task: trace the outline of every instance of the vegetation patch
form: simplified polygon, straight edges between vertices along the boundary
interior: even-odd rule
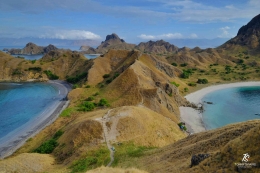
[[[42,69],[41,67],[31,67],[27,69],[30,71],[35,71],[39,72],[43,70]]]
[[[95,104],[89,101],[85,101],[80,105],[79,110],[80,111],[85,111],[83,112],[90,111],[91,111],[95,109]]]
[[[86,78],[86,77],[88,73],[86,72],[84,72],[80,74],[79,75],[67,77],[66,81],[73,84],[77,83],[83,79]]]
[[[56,80],[60,78],[59,77],[51,72],[50,70],[45,70],[44,72],[47,76],[48,78],[52,80]]]
[[[116,166],[123,162],[128,162],[129,160],[129,163],[134,165],[133,159],[141,157],[146,155],[146,151],[147,152],[155,148],[155,147],[140,146],[136,146],[134,143],[130,142],[128,143],[120,143],[119,145],[115,146],[114,163],[113,161],[112,166]]]
[[[103,74],[103,78],[109,78],[111,76],[109,74],[105,74],[104,76]]]
[[[48,154],[52,153],[55,148],[59,145],[57,141],[59,138],[63,133],[64,132],[60,130],[56,132],[52,138],[41,144],[38,148],[33,151],[34,152],[44,154]]]
[[[208,82],[208,80],[206,79],[198,79],[197,83],[200,84],[207,84]]]
[[[83,172],[85,172],[89,170],[94,169],[103,165],[105,166],[109,163],[110,159],[110,153],[108,149],[106,147],[102,146],[102,147],[96,150],[94,150],[88,151],[84,157],[78,160],[73,162],[71,166],[68,168],[70,168],[72,173]]]
[[[172,84],[176,86],[177,87],[179,87],[181,85],[176,83],[176,82],[169,82]]]
[[[71,116],[71,112],[72,114],[75,110],[72,108],[66,108],[65,111],[64,109],[60,115],[60,117],[70,117]]]

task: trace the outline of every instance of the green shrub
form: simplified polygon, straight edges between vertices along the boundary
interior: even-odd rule
[[[189,90],[186,86],[184,89],[184,92],[188,92]]]
[[[107,100],[103,98],[101,99],[100,100],[98,104],[98,106],[110,106]]]
[[[74,89],[79,88],[79,85],[77,84],[73,84],[72,88]]]
[[[52,153],[54,149],[58,146],[58,142],[57,141],[59,138],[63,133],[64,132],[60,130],[58,131],[54,134],[53,138],[52,138],[41,144],[42,145],[33,151],[34,152],[44,154],[48,154]]]
[[[95,92],[97,93],[93,94],[93,96],[98,96],[99,94],[99,92]]]
[[[44,72],[47,76],[48,78],[52,80],[56,80],[60,78],[59,77],[51,72],[50,70],[45,70]]]
[[[103,74],[103,78],[107,78],[111,76],[109,74],[105,74],[104,76]]]
[[[193,73],[192,69],[187,69],[189,70],[183,70],[182,76],[181,77],[185,79],[189,78]]]
[[[58,146],[58,142],[54,139],[51,139],[47,141],[42,144],[41,146],[34,150],[34,152],[44,154],[48,154],[52,153],[53,150]]]
[[[92,111],[95,107],[94,103],[87,101],[83,102],[80,106],[79,111],[84,111],[84,112],[88,111]]]
[[[90,88],[90,85],[87,85],[86,88]]]
[[[60,115],[60,117],[70,117],[71,113],[75,110],[72,108],[66,108],[65,111],[64,109]]]
[[[54,134],[53,139],[55,140],[59,139],[64,132],[61,130],[59,130]]]
[[[208,82],[208,80],[206,79],[198,79],[197,83],[202,84],[207,84]]]
[[[237,63],[239,64],[243,64],[244,62],[244,60],[243,59],[239,59]]]
[[[19,75],[23,73],[18,69],[14,69],[14,72],[13,70],[12,75]]]
[[[67,77],[66,81],[73,84],[77,83],[81,80],[85,78],[86,78],[86,77],[88,73],[86,72],[84,72],[80,74],[79,75]]]
[[[177,66],[178,66],[177,63],[174,62],[170,65]]]
[[[192,86],[193,87],[197,86],[197,84],[192,82],[187,84],[189,85],[187,86]]]
[[[95,99],[93,98],[95,97],[91,96],[87,98],[86,101],[93,101]]]
[[[182,67],[184,67],[188,65],[187,63],[184,63],[179,65]]]
[[[104,165],[106,166],[109,163],[110,159],[110,154],[108,149],[102,147],[101,149],[89,151],[85,157],[75,161],[72,164],[69,168],[70,168],[72,173],[82,172],[86,172],[88,170],[96,168],[101,166]]]
[[[39,72],[43,69],[40,67],[31,67],[27,69],[30,71],[35,71]]]
[[[120,74],[119,73],[115,73],[113,77],[113,79],[117,78]]]
[[[181,85],[176,83],[176,82],[169,82],[172,84],[176,86],[177,87],[179,87]]]
[[[31,62],[33,65],[36,61],[37,60],[31,60]]]
[[[108,84],[112,82],[112,79],[107,79],[109,80],[106,80],[107,85]]]

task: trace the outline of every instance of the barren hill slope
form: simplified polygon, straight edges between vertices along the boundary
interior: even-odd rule
[[[138,161],[143,163],[138,167],[149,172],[188,172],[192,173],[205,172],[260,172],[260,149],[259,143],[260,141],[259,137],[260,131],[260,120],[254,120],[230,125],[217,129],[192,135],[175,143],[149,153],[149,154]],[[244,153],[249,153],[251,163],[256,163],[257,167],[250,169],[238,170],[234,163],[241,163]],[[210,156],[196,166],[190,167],[192,156],[198,154],[209,154]]]

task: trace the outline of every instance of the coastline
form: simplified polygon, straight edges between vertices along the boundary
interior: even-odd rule
[[[188,101],[197,105],[201,103],[202,103],[202,98],[208,94],[215,91],[224,89],[237,87],[252,86],[260,86],[260,81],[249,81],[247,82],[240,82],[225,84],[212,85],[204,88],[200,90],[196,91],[185,96],[185,97]],[[201,113],[199,113],[199,111],[190,107],[179,107],[181,120],[185,122],[188,129],[191,133],[195,133],[202,132],[207,130],[203,122],[203,118]]]
[[[3,159],[11,155],[18,149],[30,138],[36,135],[37,134],[47,126],[54,122],[58,117],[63,110],[68,106],[69,102],[68,100],[64,100],[64,98],[66,98],[68,93],[71,89],[71,85],[64,81],[56,80],[54,81],[48,81],[48,84],[49,83],[58,90],[58,95],[54,103],[47,108],[39,115],[34,118],[34,119],[15,130],[4,137],[0,140],[0,159]]]

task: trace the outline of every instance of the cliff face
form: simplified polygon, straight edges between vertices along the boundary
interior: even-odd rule
[[[29,42],[31,43],[26,44],[26,46],[22,49],[10,49],[8,52],[11,54],[16,54],[31,55],[40,54],[49,53],[47,52],[54,50],[55,50],[59,49],[52,45],[51,44],[45,47],[39,46],[36,45],[36,44]]]
[[[260,49],[260,14],[256,16],[246,25],[240,28],[236,37],[230,40],[220,47],[228,48],[231,48],[236,45],[245,46],[251,49]]]

